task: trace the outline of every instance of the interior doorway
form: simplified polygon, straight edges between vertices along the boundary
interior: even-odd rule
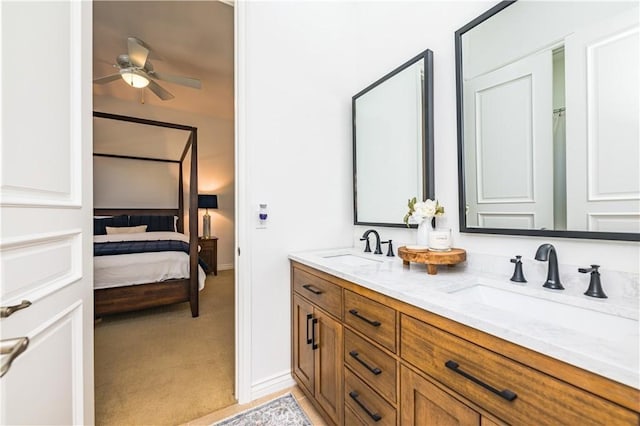
[[[204,288],[200,293],[200,316],[191,319],[188,302],[107,317],[97,320],[95,334],[96,423],[183,423],[235,402],[234,388],[235,384],[235,283],[234,102],[234,11],[232,5],[215,1],[201,2],[193,1],[121,2],[93,1],[93,78],[108,80],[94,85],[94,110],[183,124],[198,128],[198,195],[217,195],[218,208],[207,211],[211,218],[211,236],[215,237],[216,268],[210,265]],[[167,201],[155,197],[161,190],[146,190],[131,197],[136,180],[122,180],[122,175],[143,173],[133,158],[108,167],[94,162],[94,208],[157,208]],[[151,77],[146,88],[136,88],[125,68],[130,68],[123,55],[134,58],[139,53],[130,50],[130,36],[149,51],[143,69],[132,74]],[[148,143],[159,146],[159,155],[170,149],[166,140],[152,140],[141,134],[133,144],[116,132],[107,136],[114,149],[129,149],[124,156],[137,157],[136,150]],[[204,235],[203,210],[198,215],[198,236]],[[201,240],[210,256],[212,240]],[[187,404],[171,403],[171,395],[176,395]],[[192,81],[184,78],[201,80],[201,89],[196,88]],[[101,138],[94,134],[95,143]]]

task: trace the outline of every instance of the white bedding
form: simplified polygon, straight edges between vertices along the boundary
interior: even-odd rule
[[[189,254],[182,252],[168,251],[166,252],[138,253],[117,255],[99,256],[94,257],[94,289],[117,287],[161,281],[172,279],[189,278]],[[127,241],[154,240],[179,240],[189,243],[187,235],[175,232],[146,232],[144,233],[128,234],[94,235],[94,242]],[[198,265],[198,272],[199,289],[203,290],[206,276],[203,269]]]

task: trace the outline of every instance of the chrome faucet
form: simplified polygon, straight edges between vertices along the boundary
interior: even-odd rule
[[[377,231],[370,229],[365,232],[360,240],[362,241],[366,241],[365,252],[371,252],[370,246],[369,243],[369,236],[372,232],[375,235],[376,239],[376,247],[374,253],[375,254],[382,254],[380,237]]]
[[[550,244],[543,244],[536,250],[535,259],[539,261],[548,261],[549,263],[547,278],[546,282],[542,286],[550,289],[563,290],[564,288],[560,281],[556,250],[554,246]]]

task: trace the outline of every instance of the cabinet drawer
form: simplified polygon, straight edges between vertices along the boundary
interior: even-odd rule
[[[321,278],[296,268],[293,268],[293,286],[295,291],[315,304],[336,317],[341,319],[342,308],[341,287],[334,284]]]
[[[514,424],[528,424],[534,419],[537,425],[574,424],[638,424],[639,417],[634,413],[552,377],[443,331],[437,328],[408,316],[401,315],[401,354],[404,359],[438,380],[456,392],[507,422]],[[509,391],[516,395],[514,400],[508,400]],[[496,393],[501,391],[503,396]]]
[[[345,290],[344,311],[344,323],[347,324],[391,351],[396,353],[396,310],[347,290]]]
[[[345,406],[353,411],[361,421],[368,425],[392,426],[396,426],[396,411],[394,407],[387,402],[374,391],[347,368],[345,368]]]
[[[385,397],[395,404],[396,400],[396,381],[397,371],[395,359],[390,356],[374,345],[357,336],[354,332],[345,329],[345,341],[344,362],[368,384]]]
[[[368,424],[362,420],[347,406],[345,406],[344,425],[347,426],[365,426]]]

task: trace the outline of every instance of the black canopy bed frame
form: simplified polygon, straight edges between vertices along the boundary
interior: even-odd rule
[[[197,155],[197,128],[190,126],[94,111],[93,117],[187,131],[189,135],[180,159],[176,160],[97,153],[93,156],[174,163],[179,164],[178,185],[178,208],[158,209],[94,208],[94,216],[140,215],[149,216],[177,216],[176,231],[184,234],[185,190],[184,185],[185,181],[189,182],[188,202],[189,228],[189,278],[176,279],[110,288],[94,289],[94,315],[98,317],[103,315],[126,312],[184,302],[189,302],[192,316],[196,318],[199,314],[198,257],[198,213],[197,202],[198,180]],[[183,164],[186,158],[190,163],[188,181],[184,176]]]

